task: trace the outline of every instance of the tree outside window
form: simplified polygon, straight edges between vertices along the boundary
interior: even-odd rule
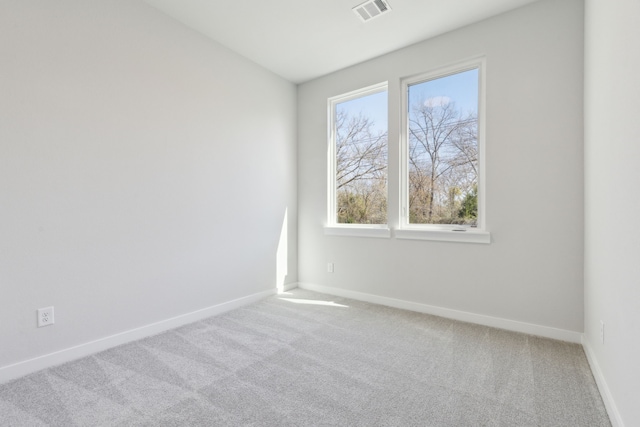
[[[408,224],[452,224],[476,227],[478,217],[478,68],[414,84],[408,86],[407,141],[407,156]]]
[[[357,94],[346,100],[333,103],[333,148],[335,155],[335,197],[335,223],[340,224],[386,224],[387,220],[387,96],[386,90],[377,90],[377,92],[358,96]]]

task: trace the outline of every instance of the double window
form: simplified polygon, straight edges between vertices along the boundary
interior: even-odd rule
[[[484,229],[484,221],[483,60],[478,60],[402,80],[400,84],[401,116],[400,134],[389,137],[387,126],[387,84],[377,85],[329,99],[329,227],[359,229],[388,228],[387,217],[399,218],[395,227],[395,237],[489,243],[489,235]],[[388,177],[388,149],[399,149],[399,177]],[[400,191],[395,200],[388,200],[387,186],[397,184]]]

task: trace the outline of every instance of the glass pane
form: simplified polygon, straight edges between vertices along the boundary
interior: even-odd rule
[[[335,108],[336,162],[336,222],[356,224],[387,224],[387,92],[385,91],[338,103]]]
[[[476,226],[478,213],[477,195],[478,183],[478,68],[409,86],[408,93],[408,158],[409,224],[456,224]]]

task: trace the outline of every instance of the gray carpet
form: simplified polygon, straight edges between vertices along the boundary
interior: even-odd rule
[[[284,295],[271,297],[256,304],[34,374],[0,386],[0,425],[6,426],[412,426],[610,426],[607,415],[581,346],[296,289]]]

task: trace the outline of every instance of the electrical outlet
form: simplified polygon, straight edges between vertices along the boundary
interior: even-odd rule
[[[334,264],[332,263],[328,263],[327,266],[327,270],[329,273],[333,273],[334,271]]]
[[[54,307],[53,306],[49,307],[43,308],[37,310],[38,322],[38,327],[42,327],[54,324]]]
[[[601,319],[600,324],[600,339],[602,344],[604,344],[604,323]]]

